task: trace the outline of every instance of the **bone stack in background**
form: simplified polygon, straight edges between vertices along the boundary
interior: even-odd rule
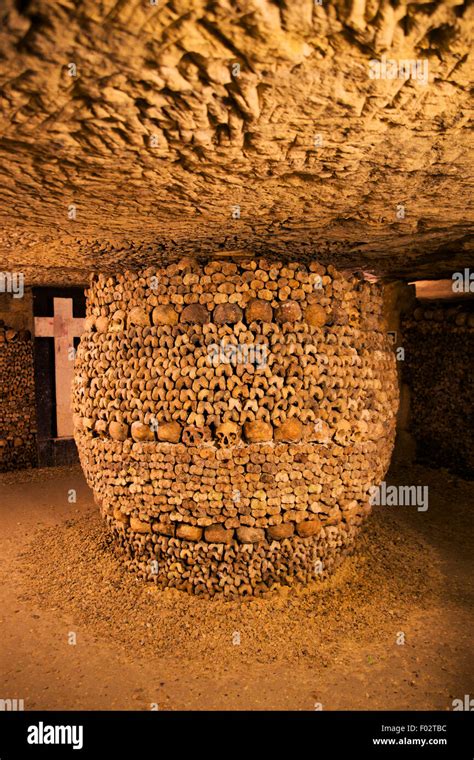
[[[429,302],[418,303],[413,311],[404,319],[402,327],[405,358],[403,365],[403,380],[410,389],[410,409],[408,429],[416,442],[416,456],[419,461],[431,466],[446,467],[471,479],[474,475],[474,396],[472,390],[474,371],[474,303],[470,300],[456,304],[445,302]]]
[[[35,466],[37,461],[36,440],[36,418],[33,355],[33,345],[29,331],[25,330],[16,331],[0,321],[0,471],[5,471]]]
[[[398,397],[396,364],[382,316],[382,288],[313,263],[308,266],[278,261],[214,262],[203,264],[185,260],[167,267],[93,278],[88,294],[87,319],[77,356],[74,389],[75,435],[85,475],[130,567],[157,584],[203,594],[257,594],[275,585],[324,577],[351,544],[368,510],[368,488],[382,480],[392,453]],[[213,347],[220,344],[265,345],[267,352],[265,365],[212,363]]]

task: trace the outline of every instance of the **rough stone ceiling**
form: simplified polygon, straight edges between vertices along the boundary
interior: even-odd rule
[[[425,3],[381,0],[324,1],[205,0],[83,0],[2,0],[0,29],[0,80],[3,92],[0,111],[0,269],[21,270],[34,282],[82,282],[90,270],[146,265],[182,254],[217,255],[256,255],[272,253],[292,257],[318,256],[339,266],[362,268],[390,277],[442,276],[472,262],[472,231],[468,94],[473,6],[459,1]],[[369,60],[382,58],[428,60],[429,84],[409,79],[370,79]],[[405,207],[405,219],[397,216],[398,203]]]

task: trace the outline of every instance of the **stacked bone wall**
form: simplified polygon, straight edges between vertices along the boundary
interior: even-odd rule
[[[404,343],[406,358],[404,364],[404,381],[410,389],[410,414],[409,429],[416,442],[416,456],[419,461],[432,466],[445,467],[468,477],[474,477],[474,403],[472,389],[474,370],[474,304],[470,301],[457,306],[440,302],[419,304],[403,322]]]
[[[0,471],[5,471],[35,466],[37,462],[36,441],[36,420],[33,351],[33,345],[29,331],[18,331],[2,323],[0,327]]]
[[[125,552],[127,564],[149,580],[198,593],[256,594],[280,583],[324,577],[351,544],[368,509],[368,488],[383,479],[392,452],[398,397],[397,372],[382,313],[383,303],[381,288],[312,263],[308,266],[272,261],[198,263],[188,259],[164,268],[94,278],[89,289],[86,324],[77,355],[74,389],[75,434],[83,469],[110,527]]]

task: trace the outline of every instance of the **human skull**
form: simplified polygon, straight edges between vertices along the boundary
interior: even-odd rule
[[[236,446],[240,438],[240,427],[234,422],[229,421],[221,424],[216,428],[216,439],[218,445],[226,448]]]
[[[94,429],[98,437],[103,438],[105,438],[107,434],[108,426],[106,421],[101,419],[100,419],[96,421]]]
[[[323,444],[331,443],[330,442],[332,438],[333,432],[327,422],[321,419],[317,419],[312,425],[307,425],[305,440],[309,442],[315,442]]]
[[[209,427],[204,427],[188,426],[184,428],[182,435],[182,443],[188,446],[199,446],[206,442],[210,440],[211,436],[211,432]]]
[[[101,316],[96,318],[95,322],[96,332],[105,334],[108,330],[109,322],[108,318],[104,316]]]
[[[89,315],[91,316],[86,317],[84,321],[84,331],[85,333],[92,332],[95,326],[96,318],[94,315]]]
[[[293,417],[287,420],[275,429],[274,435],[275,441],[282,441],[290,443],[293,442],[298,442],[302,438],[304,429],[302,423],[297,418]]]
[[[273,429],[272,425],[261,420],[256,420],[245,423],[244,430],[245,437],[248,443],[264,443],[272,440],[273,436]]]
[[[150,325],[150,321],[148,313],[140,307],[133,307],[128,313],[128,324],[131,325],[141,327],[145,327]]]
[[[125,328],[126,313],[122,310],[117,310],[112,316],[110,323],[109,328],[111,332],[124,332]]]
[[[122,420],[112,420],[109,425],[109,434],[112,439],[118,441],[125,441],[128,436],[129,430],[128,425],[124,424]]]
[[[154,433],[150,426],[145,424],[138,420],[137,420],[132,423],[131,428],[131,434],[133,439],[137,442],[149,442],[155,439]]]

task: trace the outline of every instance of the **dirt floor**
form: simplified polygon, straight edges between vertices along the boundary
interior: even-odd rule
[[[452,709],[452,699],[474,694],[474,661],[471,642],[473,626],[473,553],[472,485],[444,472],[419,467],[391,472],[388,483],[429,485],[429,511],[419,513],[415,507],[379,507],[367,523],[354,554],[345,560],[331,581],[304,588],[278,590],[256,600],[206,600],[174,591],[161,591],[136,579],[120,567],[78,466],[0,475],[0,581],[2,592],[0,674],[0,697],[24,699],[26,709],[121,709],[134,710],[273,709],[296,710],[331,709]],[[77,490],[77,503],[68,503],[69,489]]]

